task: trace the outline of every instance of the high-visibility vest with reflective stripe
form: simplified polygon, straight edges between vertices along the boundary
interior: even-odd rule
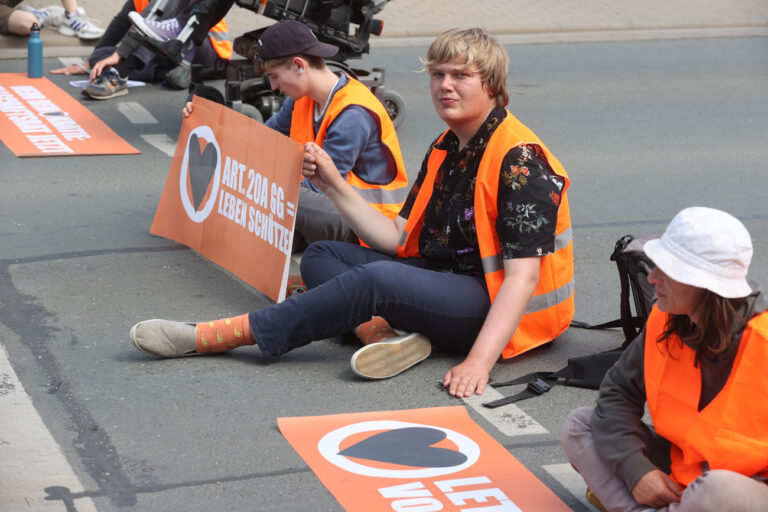
[[[644,359],[644,377],[648,406],[655,431],[671,443],[671,478],[685,487],[706,469],[726,469],[748,476],[768,477],[768,370],[768,312],[757,315],[750,320],[744,331],[726,384],[713,400],[699,412],[698,407],[701,391],[701,368],[694,366],[695,351],[674,335],[657,344],[657,339],[663,332],[668,316],[654,306],[646,324]]]
[[[223,17],[218,23],[209,30],[208,35],[211,44],[219,57],[228,61],[231,58],[233,50],[232,42],[230,41],[228,27],[225,19]]]
[[[382,142],[391,154],[396,166],[396,176],[387,184],[367,183],[352,169],[347,175],[346,181],[370,204],[386,216],[393,219],[399,214],[408,191],[408,181],[403,160],[394,126],[389,116],[381,103],[366,86],[351,77],[347,77],[349,81],[333,95],[316,134],[313,126],[314,102],[311,98],[305,97],[295,101],[291,122],[290,137],[302,144],[311,141],[322,146],[329,127],[340,113],[346,108],[352,105],[361,106],[371,112],[378,121]]]
[[[484,273],[491,301],[495,299],[504,279],[503,259],[495,225],[498,214],[498,192],[500,171],[503,159],[512,148],[527,144],[533,144],[542,148],[546,160],[554,172],[564,179],[556,227],[555,252],[541,257],[538,283],[515,332],[502,353],[503,358],[512,357],[555,339],[567,329],[574,314],[574,293],[572,236],[569,209],[566,190],[571,183],[562,165],[548,150],[534,133],[507,111],[507,116],[492,134],[479,165],[474,198],[475,224]],[[432,193],[437,172],[446,155],[446,151],[433,148],[428,158],[427,173],[416,198],[408,219],[398,251],[400,257],[418,256],[419,238],[424,219],[424,213]]]
[[[208,35],[212,46],[220,58],[230,60],[233,49],[232,44],[229,38],[229,32],[225,19],[222,18],[215,26],[210,29]],[[150,0],[133,0],[134,10],[141,14],[148,5]]]

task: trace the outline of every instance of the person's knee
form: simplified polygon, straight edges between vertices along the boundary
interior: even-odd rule
[[[570,457],[573,451],[572,447],[578,443],[580,438],[586,434],[591,433],[591,418],[594,410],[594,406],[584,406],[576,409],[570,413],[565,421],[561,430],[560,439],[561,446],[564,452]]]
[[[30,34],[31,28],[34,23],[40,24],[37,18],[31,13],[26,11],[14,10],[9,16],[7,25],[7,29],[10,34],[20,35],[25,36]]]
[[[398,271],[404,267],[401,263],[390,261],[377,261],[368,263],[361,268],[361,277],[364,281],[364,285],[377,292],[383,296],[388,296],[390,287],[395,287],[402,290],[403,283],[395,277]]]
[[[749,507],[752,500],[746,487],[762,485],[741,474],[726,470],[711,470],[696,478],[686,489],[681,499],[681,510],[686,512],[691,511],[701,512],[731,510],[744,510],[748,511],[761,509]]]

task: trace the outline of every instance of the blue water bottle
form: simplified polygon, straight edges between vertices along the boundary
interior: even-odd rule
[[[40,28],[37,23],[33,23],[28,43],[28,78],[40,78],[43,74],[42,59],[43,61],[43,42],[40,36]]]

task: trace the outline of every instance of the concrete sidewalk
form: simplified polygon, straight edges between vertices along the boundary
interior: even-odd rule
[[[550,42],[596,40],[618,40],[726,36],[768,36],[768,0],[679,0],[673,3],[666,0],[646,0],[642,2],[631,0],[470,0],[396,0],[389,3],[377,17],[385,22],[382,36],[371,40],[373,46],[398,45],[429,41],[436,35],[448,28],[460,26],[480,26],[497,35],[505,42]],[[87,55],[96,41],[82,42],[76,38],[63,36],[52,30],[43,30],[46,57]],[[234,5],[227,18],[232,38],[274,21]],[[79,4],[99,26],[106,27],[121,5],[121,0],[79,0]],[[26,58],[26,38],[2,37],[0,41],[0,58]],[[56,0],[26,0],[25,4],[39,7],[54,4]]]

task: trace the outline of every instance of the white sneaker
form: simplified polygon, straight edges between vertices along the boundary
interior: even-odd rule
[[[93,24],[86,15],[84,9],[78,7],[78,11],[74,14],[66,13],[65,18],[59,28],[59,33],[66,36],[75,36],[85,40],[90,40],[99,39],[104,33],[104,29],[98,27]]]
[[[17,7],[20,10],[33,13],[40,23],[40,27],[48,27],[55,28],[60,26],[66,20],[64,7],[54,5],[37,9],[26,5],[22,5]]]
[[[351,366],[354,373],[361,377],[375,380],[389,378],[395,376],[428,357],[431,352],[431,344],[426,337],[418,333],[409,333],[404,335],[369,344],[356,351],[351,360]]]

